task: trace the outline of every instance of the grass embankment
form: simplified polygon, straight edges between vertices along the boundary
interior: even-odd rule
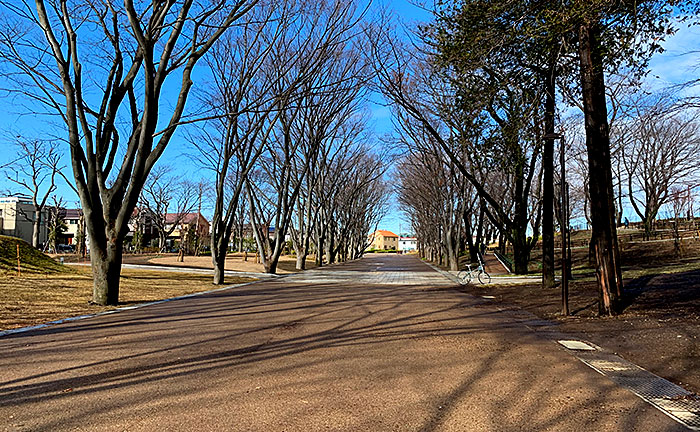
[[[64,266],[33,248],[21,240],[15,238],[0,236],[0,330],[29,326],[78,315],[91,314],[114,309],[114,306],[105,307],[89,304],[92,294],[92,276],[90,267]],[[127,269],[123,269],[120,284],[120,301],[122,305],[154,301],[213,289],[212,276],[203,274]],[[226,284],[236,284],[254,280],[253,278],[227,277]],[[20,256],[22,267],[21,277],[17,275],[16,247],[20,244]]]
[[[66,272],[70,270],[36,249],[24,241],[14,237],[4,236],[0,236],[0,274],[11,273],[17,274],[18,263],[17,256],[18,251],[17,246],[19,246],[19,251],[20,267],[22,272],[31,273],[38,273],[49,274]]]

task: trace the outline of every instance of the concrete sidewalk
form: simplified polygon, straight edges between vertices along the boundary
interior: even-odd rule
[[[643,401],[580,362],[513,311],[500,310],[486,300],[459,293],[455,285],[413,257],[380,255],[333,267],[201,296],[61,325],[42,331],[11,335],[0,339],[0,430],[181,431],[382,431],[386,430],[429,431],[675,431],[686,430]]]

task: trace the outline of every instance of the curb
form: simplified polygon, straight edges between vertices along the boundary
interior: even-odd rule
[[[227,286],[210,290],[160,300],[122,307],[107,311],[102,312],[71,317],[56,320],[41,324],[25,327],[0,331],[0,337],[20,333],[36,330],[46,329],[60,324],[75,321],[112,314],[125,311],[142,308],[154,305],[203,295],[227,290],[266,281],[268,280],[257,280],[249,282]]]
[[[215,269],[196,267],[187,267],[144,264],[123,264],[122,268],[142,270],[149,270],[184,273],[207,274],[213,274]],[[225,270],[224,274],[227,276],[254,277],[261,279],[275,279],[284,277],[288,274],[276,274],[253,272],[241,272],[229,270]],[[92,266],[88,263],[67,263],[68,266]],[[292,275],[297,273],[288,273]]]
[[[496,253],[493,253],[494,256],[508,273],[508,274],[512,274],[513,273],[509,268],[501,259]]]
[[[598,373],[602,375],[621,388],[630,392],[679,424],[691,430],[700,431],[700,399],[697,395],[610,352],[592,343],[582,339],[565,340],[573,336],[557,332],[552,334],[541,334],[545,338],[554,343],[561,349]],[[539,329],[531,327],[528,323],[534,321],[538,323],[545,322],[529,312],[519,311],[528,315],[527,319],[515,317],[515,321],[539,334]],[[452,280],[458,281],[455,276],[438,268],[431,264],[421,260],[428,266]],[[501,312],[506,312],[501,307],[495,306]],[[502,279],[511,279],[507,277]]]
[[[160,300],[122,307],[107,311],[65,318],[36,325],[0,331],[0,337],[37,330],[46,329],[64,323],[102,316],[145,307],[168,302],[227,290],[257,283],[283,279],[287,277],[304,273],[315,268],[299,272],[280,275],[263,273],[261,278],[257,280],[190,294]],[[160,270],[176,272],[205,273],[203,272],[208,269],[158,266],[152,266]],[[241,272],[233,272],[229,275],[236,276],[243,276],[256,277],[259,273]],[[148,269],[148,265],[141,265],[125,264],[126,268]],[[335,263],[318,268],[321,269],[344,263]],[[79,265],[91,265],[89,264],[76,264]]]

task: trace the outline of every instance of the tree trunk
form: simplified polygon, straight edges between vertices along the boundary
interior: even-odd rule
[[[463,214],[463,220],[465,228],[465,233],[467,248],[469,252],[470,256],[470,263],[478,262],[478,247],[474,244],[473,235],[471,224],[471,218],[469,212],[465,211]]]
[[[299,270],[305,270],[306,254],[307,253],[302,253],[304,254],[297,254],[296,261],[296,269]]]
[[[599,290],[599,313],[612,315],[620,312],[622,304],[622,281],[615,221],[609,134],[603,64],[601,53],[600,32],[598,23],[584,22],[579,28],[579,48],[583,105],[584,109],[589,171],[589,190],[591,205],[591,222],[595,233],[596,273]]]
[[[331,234],[327,240],[326,243],[326,255],[327,263],[332,265],[335,261],[334,247],[333,242],[334,244],[334,238],[332,234]]]
[[[455,271],[459,270],[459,228],[453,224],[453,225],[446,227],[443,231],[443,242],[445,246],[445,254],[447,262],[446,263],[450,270]],[[446,223],[453,223],[450,218]]]
[[[41,222],[41,210],[35,210],[35,214],[32,223],[32,247],[39,249],[39,242]]]
[[[167,240],[164,234],[159,231],[159,250],[161,253],[166,251],[166,240]]]
[[[271,247],[270,255],[267,258],[264,263],[264,267],[266,272],[271,274],[275,274],[278,266],[280,256],[283,252],[285,247],[285,243],[284,238],[286,234],[286,230],[282,228],[277,228],[275,232],[274,247]]]
[[[554,139],[545,139],[542,157],[543,176],[542,181],[542,280],[543,288],[550,289],[555,286],[554,271],[554,160]],[[546,134],[553,134],[555,130],[554,119],[556,106],[555,95],[555,80],[554,71],[555,65],[550,65],[550,70],[547,77],[544,121]]]
[[[214,266],[214,275],[213,284],[218,285],[224,284],[225,272],[225,266],[226,254],[228,247],[228,242],[221,238],[217,242],[216,236],[212,236],[211,244],[212,256],[212,262]]]
[[[459,271],[459,262],[458,249],[455,245],[450,242],[447,247],[447,257],[448,265],[451,271]]]
[[[515,228],[512,233],[513,241],[513,254],[514,274],[527,274],[528,270],[529,254],[530,252],[527,239],[527,234],[526,229],[521,229]]]
[[[264,266],[265,272],[271,274],[275,274],[278,265],[279,259],[279,255],[275,254],[265,261]]]
[[[91,243],[90,252],[93,276],[93,297],[92,302],[99,305],[118,305],[120,276],[123,253],[123,241],[113,234],[108,236],[108,240],[100,242],[97,238],[91,239]]]
[[[323,263],[324,240],[323,236],[319,236],[316,243],[316,254],[315,261],[316,259],[316,264],[319,268],[323,266]]]

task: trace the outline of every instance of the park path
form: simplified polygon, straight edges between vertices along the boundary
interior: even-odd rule
[[[495,255],[494,253],[488,253],[484,255],[484,266],[487,272],[492,275],[502,275],[510,273],[508,270]]]
[[[683,429],[658,411],[590,369],[536,330],[538,322],[527,322],[515,311],[500,310],[485,300],[459,292],[459,287],[412,256],[373,255],[358,261],[200,296],[55,326],[46,330],[0,337],[0,431],[155,431],[386,431],[674,431]]]

